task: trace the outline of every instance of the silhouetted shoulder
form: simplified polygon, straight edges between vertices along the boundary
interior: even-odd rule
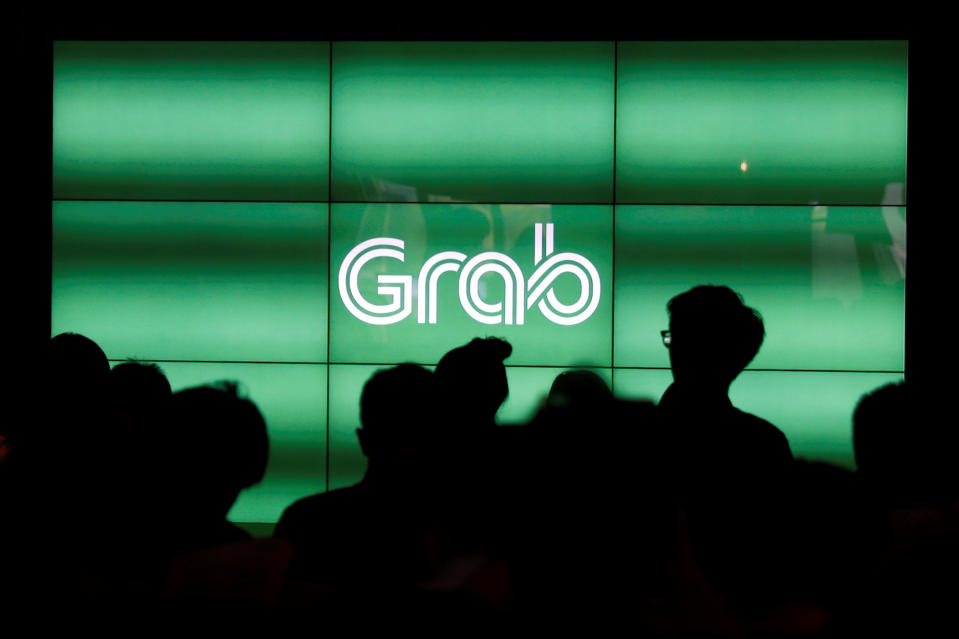
[[[780,429],[768,421],[757,416],[734,408],[736,416],[735,424],[741,433],[743,440],[750,443],[758,452],[762,452],[764,458],[774,461],[778,460],[785,461],[792,460],[793,456],[786,436]]]
[[[339,519],[344,511],[353,510],[364,500],[365,491],[361,485],[355,485],[301,498],[285,509],[274,531],[274,537],[295,538],[305,536],[313,536]]]

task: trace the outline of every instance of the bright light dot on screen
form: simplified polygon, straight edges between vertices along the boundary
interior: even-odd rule
[[[745,160],[741,162],[740,167],[741,171],[745,173],[748,169],[748,165],[746,161]]]

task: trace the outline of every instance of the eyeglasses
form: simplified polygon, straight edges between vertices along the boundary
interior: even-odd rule
[[[661,330],[660,333],[662,338],[663,344],[666,348],[669,348],[671,343],[671,331],[667,330]]]

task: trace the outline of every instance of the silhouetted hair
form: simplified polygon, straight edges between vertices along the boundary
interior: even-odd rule
[[[435,369],[436,390],[440,399],[445,405],[477,423],[494,423],[496,412],[508,396],[509,390],[504,361],[512,353],[512,346],[503,339],[490,337],[474,339],[466,345],[453,349],[444,355]]]
[[[114,404],[129,410],[147,410],[168,399],[172,393],[170,384],[162,370],[156,363],[142,363],[134,360],[130,360],[116,365],[111,369],[109,377],[111,400]]]
[[[666,304],[670,320],[670,330],[674,333],[693,333],[699,338],[708,339],[714,351],[720,351],[731,368],[742,370],[755,358],[763,342],[765,333],[762,317],[757,310],[745,305],[741,295],[726,286],[701,285],[674,297]]]
[[[559,407],[594,408],[613,399],[613,395],[605,381],[596,372],[586,369],[575,369],[560,373],[554,380],[549,392],[548,401],[549,405]]]
[[[224,382],[186,389],[173,394],[171,401],[171,428],[176,440],[170,444],[177,452],[170,461],[182,464],[182,468],[170,468],[173,472],[202,481],[208,481],[224,491],[236,491],[257,484],[264,477],[269,455],[269,442],[266,424],[258,408],[252,401],[239,396],[236,382]]]
[[[432,373],[424,367],[409,363],[403,363],[391,368],[378,370],[368,379],[363,388],[360,400],[360,417],[363,428],[371,432],[382,433],[397,432],[401,435],[406,426],[414,425],[426,419],[424,407],[428,405],[431,392]]]
[[[946,414],[947,409],[940,405],[940,397],[930,398],[922,394],[922,387],[901,382],[885,385],[863,396],[858,403],[853,415],[853,442],[854,454],[861,476],[883,501],[892,506],[911,507],[954,501],[959,495],[959,467],[955,462],[957,446],[957,433],[948,420],[931,417]]]
[[[110,368],[109,362],[103,350],[91,339],[75,333],[61,333],[50,340],[43,372],[44,393],[47,399],[43,406],[47,417],[39,427],[19,428],[12,434],[29,448],[36,446],[51,447],[57,450],[56,455],[63,455],[56,464],[65,470],[67,464],[81,461],[75,450],[80,439],[92,450],[99,448],[99,443],[95,444],[88,439],[103,436],[101,419]]]
[[[907,445],[908,431],[911,425],[910,390],[904,382],[887,384],[866,394],[860,398],[853,415],[853,446],[856,463],[859,470],[869,472],[877,470],[886,465],[901,464],[903,455],[916,453],[903,448]]]
[[[48,372],[53,380],[68,383],[74,383],[84,387],[104,382],[110,370],[109,362],[103,350],[92,340],[80,334],[67,332],[59,334],[50,340],[48,348]]]

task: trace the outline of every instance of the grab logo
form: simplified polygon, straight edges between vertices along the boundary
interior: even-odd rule
[[[413,313],[413,291],[416,286],[416,317],[419,324],[437,324],[437,282],[444,273],[458,273],[459,300],[466,313],[476,321],[486,324],[523,325],[528,311],[535,305],[541,314],[554,323],[562,325],[576,325],[588,319],[596,310],[600,301],[601,285],[598,271],[590,261],[581,255],[569,252],[554,253],[554,224],[536,223],[534,231],[534,273],[527,279],[516,262],[506,254],[495,252],[484,252],[470,258],[458,251],[443,251],[432,256],[422,264],[415,282],[412,275],[380,274],[377,278],[377,294],[391,299],[385,303],[373,303],[360,294],[358,282],[360,271],[370,261],[377,258],[391,258],[405,263],[404,240],[382,237],[363,241],[348,252],[338,271],[338,288],[340,297],[348,311],[359,320],[372,325],[388,325],[402,321]],[[574,304],[563,304],[552,289],[556,278],[565,273],[573,274],[580,282],[580,296]],[[489,273],[502,278],[505,285],[505,300],[493,303],[487,302],[480,297],[480,279]]]

